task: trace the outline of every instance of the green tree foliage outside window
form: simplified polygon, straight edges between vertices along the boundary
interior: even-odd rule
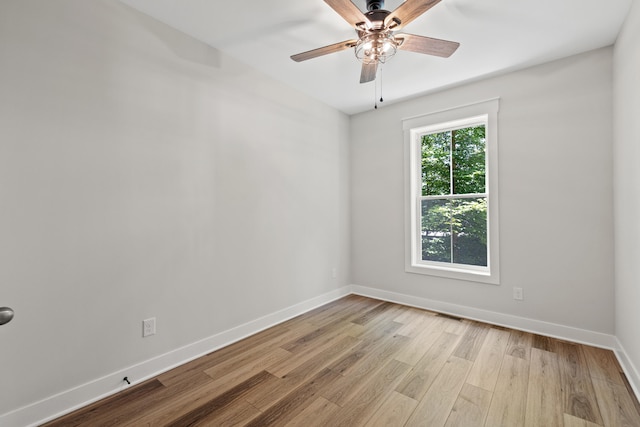
[[[486,142],[484,125],[476,126],[422,135],[421,143],[422,198],[421,202],[422,226],[422,260],[480,266],[487,266],[487,203],[485,181],[485,152]]]

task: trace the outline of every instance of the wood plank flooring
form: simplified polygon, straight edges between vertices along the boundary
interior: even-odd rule
[[[640,426],[640,408],[612,351],[571,343],[358,296],[348,296],[212,353],[106,399],[46,424],[47,427],[72,426],[336,426],[506,427]]]

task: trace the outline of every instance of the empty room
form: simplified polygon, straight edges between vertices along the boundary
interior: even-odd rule
[[[640,426],[640,199],[640,6],[636,0],[270,0],[0,0],[0,426],[340,426],[595,427]]]

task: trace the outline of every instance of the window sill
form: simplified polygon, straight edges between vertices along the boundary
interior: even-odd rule
[[[500,284],[499,279],[499,275],[495,273],[491,273],[487,271],[477,271],[460,268],[442,266],[422,265],[410,264],[405,267],[405,271],[409,273],[427,275],[474,282],[496,285]]]

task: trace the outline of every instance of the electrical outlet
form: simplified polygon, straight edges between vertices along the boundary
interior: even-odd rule
[[[513,298],[516,300],[523,300],[523,288],[518,287],[514,287],[513,290]]]
[[[331,272],[332,274],[332,278],[337,278],[337,268],[335,267],[333,267]]]
[[[154,317],[149,319],[143,320],[143,337],[152,336],[150,335],[155,335],[156,331],[156,318]]]

